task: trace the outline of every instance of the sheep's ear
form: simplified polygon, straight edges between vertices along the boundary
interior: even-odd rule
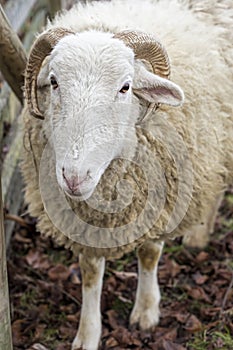
[[[184,100],[184,94],[181,88],[176,84],[167,79],[162,78],[155,74],[148,72],[144,67],[140,66],[139,69],[135,70],[135,77],[133,87],[134,93],[138,96],[144,99],[149,102],[154,103],[160,103],[174,106],[178,106],[182,104]]]

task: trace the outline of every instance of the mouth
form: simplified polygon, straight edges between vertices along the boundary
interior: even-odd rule
[[[81,191],[72,192],[68,190],[64,190],[65,194],[72,199],[78,201],[84,201],[88,199],[92,194],[93,191],[92,190],[88,190],[80,192]]]

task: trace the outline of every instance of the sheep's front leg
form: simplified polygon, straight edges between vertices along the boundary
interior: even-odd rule
[[[80,349],[85,350],[97,350],[101,334],[101,319],[100,302],[105,262],[104,258],[97,259],[97,258],[89,259],[91,258],[85,258],[82,254],[80,257],[80,265],[82,276],[82,305],[80,322],[78,331],[72,345],[72,350]]]
[[[160,292],[157,277],[157,270],[158,264],[161,254],[163,247],[163,242],[158,242],[156,243],[150,240],[144,243],[138,250],[138,283],[136,295],[136,299],[135,304],[130,317],[130,325],[138,325],[143,330],[151,329],[158,324],[160,313],[159,308],[160,296]]]

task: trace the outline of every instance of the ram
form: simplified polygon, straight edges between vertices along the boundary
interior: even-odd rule
[[[83,302],[79,327],[72,349],[97,350],[101,334],[100,298],[104,271],[105,259],[115,259],[138,247],[139,274],[135,305],[131,313],[130,324],[137,324],[143,329],[151,329],[158,323],[160,294],[157,279],[157,267],[164,240],[183,235],[187,244],[203,246],[208,240],[222,195],[232,179],[233,161],[232,130],[233,53],[232,42],[233,10],[228,0],[218,1],[165,1],[114,0],[110,2],[93,2],[84,6],[80,4],[57,16],[36,39],[30,53],[25,74],[25,93],[26,97],[24,150],[22,167],[25,183],[25,197],[31,214],[38,218],[38,230],[69,248],[79,257],[82,276]]]

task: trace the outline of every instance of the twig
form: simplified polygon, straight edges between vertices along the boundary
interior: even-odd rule
[[[79,306],[81,306],[81,304],[77,298],[73,297],[70,293],[66,292],[63,288],[59,287],[60,292],[62,293],[66,296],[76,304]]]
[[[221,310],[220,314],[221,316],[223,315],[227,300],[233,286],[233,270],[232,273],[232,277],[229,285],[223,299]]]
[[[28,223],[23,219],[20,217],[16,215],[5,213],[4,215],[4,219],[7,220],[15,221],[17,223],[21,226],[28,228],[30,228],[32,225]]]

